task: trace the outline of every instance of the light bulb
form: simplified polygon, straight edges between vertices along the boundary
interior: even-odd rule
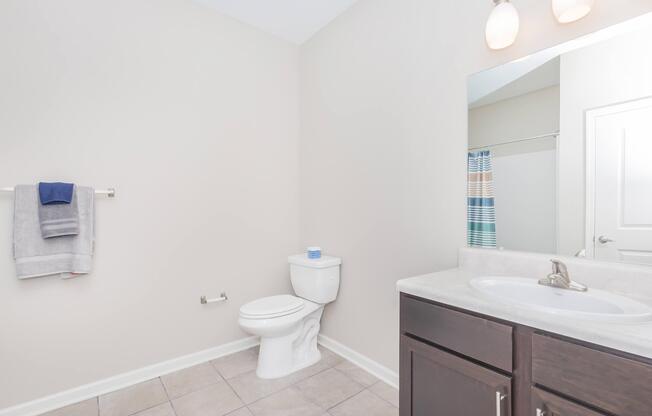
[[[568,23],[576,21],[584,17],[589,14],[594,4],[594,0],[552,0],[552,8],[555,16],[560,23]]]
[[[496,50],[505,48],[513,44],[518,34],[520,24],[518,12],[514,6],[507,0],[493,0],[496,4],[490,15],[486,25],[486,40],[489,47]]]

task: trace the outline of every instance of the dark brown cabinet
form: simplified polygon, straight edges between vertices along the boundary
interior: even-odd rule
[[[496,372],[403,335],[401,341],[402,371],[409,380],[401,380],[401,394],[407,398],[400,401],[401,415],[428,416],[457,416],[484,415],[511,416],[511,377]]]
[[[536,329],[463,310],[401,293],[400,318],[401,337],[400,354],[400,416],[652,416],[652,360],[542,331]]]
[[[603,414],[593,411],[582,406],[561,398],[555,395],[536,388],[532,388],[532,405],[531,414],[534,416],[607,416]]]

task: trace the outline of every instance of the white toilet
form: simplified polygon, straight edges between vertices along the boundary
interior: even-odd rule
[[[319,259],[309,259],[305,254],[289,256],[291,283],[297,296],[281,295],[262,298],[243,305],[240,309],[239,324],[244,331],[261,337],[261,341],[257,369],[258,377],[266,379],[279,378],[318,362],[321,358],[317,345],[317,338],[320,328],[320,321],[325,304],[334,301],[339,290],[341,258],[325,256]]]

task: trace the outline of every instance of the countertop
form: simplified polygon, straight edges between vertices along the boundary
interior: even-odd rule
[[[487,297],[469,286],[469,280],[478,276],[477,272],[461,268],[456,268],[397,281],[397,288],[401,292],[455,307],[569,337],[652,359],[652,322],[636,323],[603,323],[557,316],[552,314],[535,312],[524,307],[502,303]]]

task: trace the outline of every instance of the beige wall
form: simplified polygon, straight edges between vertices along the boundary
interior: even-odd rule
[[[469,148],[475,148],[493,145],[515,140],[547,134],[559,131],[559,86],[552,86],[493,103],[469,109],[468,132]],[[516,143],[493,148],[494,155],[504,155],[552,149],[555,145],[555,139],[553,137],[546,139]]]
[[[517,43],[504,52],[489,51],[483,41],[484,24],[492,6],[491,1],[362,0],[303,47],[301,57],[301,201],[303,242],[320,244],[328,251],[343,257],[342,284],[338,300],[326,308],[323,330],[326,335],[393,369],[398,369],[398,298],[394,285],[397,279],[455,266],[457,248],[465,244],[465,209],[467,129],[466,77],[472,73],[528,54],[642,13],[652,11],[650,0],[604,0],[596,3],[593,13],[581,21],[568,25],[559,25],[553,18],[548,1],[521,0],[516,4],[521,14],[522,29]]]
[[[43,180],[65,180],[103,188],[117,187],[116,200],[101,198],[97,204],[97,243],[94,274],[65,282],[55,277],[21,281],[15,278],[11,246],[12,196],[0,196],[0,408],[246,337],[237,327],[238,306],[255,298],[290,291],[286,255],[299,251],[298,194],[298,49],[186,0],[3,0],[0,5],[0,187]],[[224,305],[200,306],[199,295],[217,296],[225,289],[231,299]]]
[[[551,136],[535,140],[504,144],[507,142],[551,133],[559,131],[559,86],[556,85],[470,109],[468,114],[469,148],[478,148],[499,144],[503,145],[491,147],[496,211],[497,246],[508,249],[548,253],[556,253],[556,215],[556,181],[557,177],[556,158],[556,136]]]
[[[641,98],[652,96],[652,36],[652,29],[645,29],[565,54],[561,58],[561,131],[559,153],[559,254],[571,255],[585,247],[585,136],[585,111],[596,108]]]

